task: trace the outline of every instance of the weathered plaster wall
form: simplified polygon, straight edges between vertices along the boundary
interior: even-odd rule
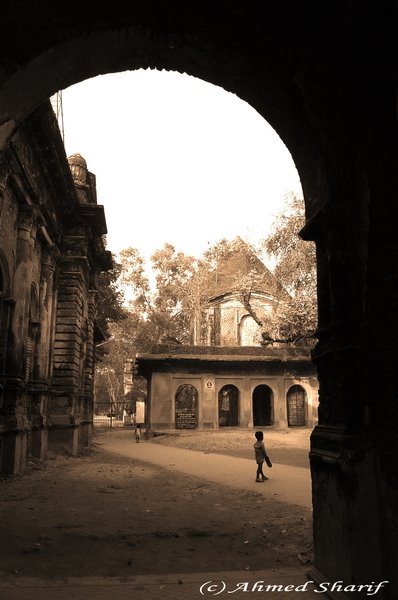
[[[164,429],[172,428],[172,424],[174,421],[174,399],[172,395],[172,380],[170,375],[166,373],[154,373],[152,377],[151,386],[151,398],[153,398],[153,402],[151,402],[151,408],[150,412],[151,418],[151,427],[166,428]]]
[[[238,427],[245,428],[253,428],[253,392],[258,385],[267,385],[272,391],[272,403],[273,425],[278,428],[284,428],[288,427],[287,414],[287,393],[292,385],[301,385],[306,392],[306,426],[313,427],[316,423],[316,417],[318,402],[317,388],[312,386],[310,378],[306,377],[298,378],[291,377],[288,373],[271,377],[264,375],[250,375],[247,368],[245,374],[225,374],[215,371],[208,371],[197,374],[177,370],[173,373],[161,372],[153,372],[151,379],[150,413],[151,417],[149,424],[152,430],[161,429],[175,429],[175,396],[178,389],[181,385],[191,385],[195,387],[198,393],[198,428],[209,429],[219,429],[218,401],[220,390],[227,385],[234,385],[239,391],[239,420]]]

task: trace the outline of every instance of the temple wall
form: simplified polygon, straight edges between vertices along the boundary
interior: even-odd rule
[[[191,423],[187,428],[216,429],[220,428],[219,415],[219,395],[225,387],[234,386],[238,392],[238,421],[236,426],[240,428],[252,428],[256,426],[253,416],[253,395],[258,386],[267,386],[271,391],[271,399],[272,422],[268,425],[278,428],[288,428],[287,392],[292,386],[299,385],[305,391],[305,421],[304,426],[312,427],[317,423],[316,418],[318,403],[318,392],[316,381],[310,377],[293,377],[288,373],[281,373],[271,377],[256,373],[251,375],[246,367],[245,373],[236,372],[228,374],[221,372],[196,369],[190,374],[188,370],[180,371],[176,368],[173,373],[159,372],[154,371],[151,377],[150,421],[149,425],[152,430],[171,429],[179,428],[176,422],[176,395],[181,386],[193,386],[197,393],[198,408],[195,424]]]
[[[93,393],[95,293],[92,288],[97,275],[104,266],[106,253],[100,238],[106,231],[103,208],[94,204],[86,206],[95,199],[95,192],[86,184],[83,204],[79,199],[52,108],[46,103],[28,118],[15,135],[0,164],[0,267],[1,271],[0,318],[0,473],[11,474],[22,472],[30,456],[44,461],[48,450],[76,455],[79,445],[88,445],[91,433]]]

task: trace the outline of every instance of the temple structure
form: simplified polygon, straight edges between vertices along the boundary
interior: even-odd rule
[[[317,416],[318,384],[308,345],[278,344],[266,348],[262,344],[261,330],[281,303],[289,303],[289,295],[246,243],[239,239],[233,250],[227,253],[203,285],[207,293],[205,301],[197,312],[192,333],[193,343],[190,347],[174,344],[156,346],[151,353],[136,354],[136,367],[148,379],[147,425],[153,429],[168,429],[236,427],[247,428],[269,426],[281,428],[289,426],[314,426]]]

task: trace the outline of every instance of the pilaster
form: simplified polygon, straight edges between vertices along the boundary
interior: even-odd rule
[[[31,420],[32,428],[30,444],[30,451],[33,456],[42,460],[46,457],[48,445],[48,404],[51,373],[51,363],[52,353],[51,348],[54,331],[54,308],[55,302],[54,279],[56,264],[56,252],[51,248],[45,248],[42,250],[39,301],[40,334],[37,341],[36,350],[35,370],[33,380],[29,384],[29,391],[32,398],[32,411]]]
[[[366,219],[355,205],[355,195],[344,203],[340,200],[334,207],[329,207],[304,229],[304,237],[317,242],[319,320],[318,343],[313,352],[313,359],[318,369],[319,391],[318,425],[311,435],[310,461],[312,480],[315,563],[310,575],[313,580],[321,577],[322,581],[343,581],[347,584],[357,584],[387,579],[382,549],[384,530],[381,506],[379,471],[379,434],[370,417],[372,373],[369,340],[365,335],[366,321],[365,302],[367,258],[363,251],[367,229]],[[388,589],[382,592],[384,598],[390,598]]]
[[[40,212],[37,208],[29,206],[20,206],[18,212],[18,225],[16,245],[16,255],[15,270],[12,287],[13,299],[9,299],[6,303],[7,317],[6,322],[7,334],[6,347],[3,353],[3,395],[1,411],[2,419],[1,427],[3,451],[0,472],[7,474],[19,473],[24,467],[27,461],[28,450],[28,439],[31,426],[30,420],[32,408],[28,391],[29,351],[29,340],[32,333],[30,328],[31,290],[34,244],[37,229],[40,219]]]
[[[31,290],[34,244],[37,230],[39,212],[37,208],[33,208],[29,206],[24,206],[19,208],[18,219],[18,228],[16,248],[16,266],[13,281],[13,296],[16,300],[13,315],[11,331],[12,333],[13,344],[8,348],[8,369],[17,374],[25,377],[27,352],[26,351],[26,340],[28,336],[31,298]]]
[[[80,429],[79,440],[79,445],[84,446],[88,446],[90,442],[92,430],[94,407],[94,329],[96,309],[96,300],[98,293],[96,290],[89,290],[88,295],[87,326],[86,337],[87,335],[84,369],[84,387],[82,400]]]
[[[55,332],[53,358],[53,367],[49,411],[50,428],[49,433],[49,445],[50,449],[75,455],[78,449],[78,430],[80,419],[80,397],[83,391],[83,382],[85,347],[86,342],[85,335],[86,316],[87,262],[84,256],[75,256],[71,255],[61,256],[58,277],[58,294],[55,324]]]

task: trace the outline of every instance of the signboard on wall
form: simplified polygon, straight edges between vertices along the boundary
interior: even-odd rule
[[[176,429],[192,429],[196,428],[197,424],[196,414],[194,413],[180,412],[176,411]]]
[[[176,429],[193,429],[197,427],[198,401],[198,391],[192,384],[182,384],[177,388],[175,399],[175,425]]]

